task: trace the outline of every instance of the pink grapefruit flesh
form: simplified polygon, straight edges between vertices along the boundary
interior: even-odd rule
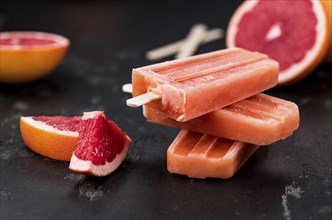
[[[20,45],[23,47],[29,46],[33,46],[38,45],[38,46],[51,44],[56,43],[56,41],[51,39],[38,39],[29,37],[21,36],[23,37],[12,38],[8,38],[0,39],[0,45],[3,46],[15,46]]]
[[[323,59],[327,52],[327,48],[329,36],[327,29],[327,19],[322,4],[318,1],[313,0],[291,1],[274,1],[261,0],[257,1],[245,1],[237,10],[232,17],[228,27],[226,41],[227,47],[239,47],[253,51],[258,51],[268,55],[273,59],[279,62],[280,66],[280,72],[278,80],[278,84],[287,84],[292,83],[302,78],[311,72]]]
[[[73,153],[70,163],[69,168],[74,171],[77,172],[95,176],[105,176],[111,173],[119,167],[125,158],[127,154],[131,141],[129,137],[123,133],[119,127],[114,122],[107,119],[103,112],[96,111],[94,112],[84,113],[80,126],[78,130],[79,134],[77,145],[78,145],[77,149]]]
[[[78,129],[79,125],[81,121],[81,117],[77,116],[70,117],[62,116],[32,116],[32,118],[33,120],[42,122],[46,124],[47,125],[51,126],[56,129],[64,131],[69,131],[76,132]]]

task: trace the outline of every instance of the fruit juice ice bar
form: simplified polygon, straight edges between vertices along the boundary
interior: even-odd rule
[[[232,48],[190,57],[134,69],[132,73],[133,97],[131,100],[127,100],[128,106],[136,106],[133,100],[137,100],[138,96],[145,100],[147,94],[152,95],[152,99],[147,101],[147,106],[163,112],[169,117],[181,122],[189,120],[221,108],[258,93],[276,85],[278,80],[279,64],[266,55],[256,52],[250,52],[246,50],[238,48]]]
[[[146,106],[143,109],[143,113],[149,122],[175,127],[208,134],[248,143],[259,145],[268,145],[279,140],[284,139],[292,134],[299,126],[299,111],[297,106],[295,103],[261,93],[225,107],[186,122],[179,122],[168,117],[162,112]]]
[[[182,174],[192,178],[199,178],[203,179],[208,177],[215,178],[231,178],[236,172],[253,153],[257,150],[259,146],[241,142],[235,141],[200,133],[198,133],[182,129],[167,151],[167,168],[170,173]]]

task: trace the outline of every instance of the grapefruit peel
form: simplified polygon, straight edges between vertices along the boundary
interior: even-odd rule
[[[326,63],[332,64],[332,0],[322,0],[320,1],[324,7],[327,18],[328,24],[328,33],[330,33],[329,40],[329,46],[327,54],[324,61]]]

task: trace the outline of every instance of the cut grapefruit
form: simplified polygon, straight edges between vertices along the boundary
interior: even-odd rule
[[[82,118],[77,116],[71,117],[55,116],[51,117],[47,116],[34,116],[30,117],[20,117],[20,128],[23,139],[27,147],[33,151],[44,156],[54,159],[61,160],[69,161],[71,157],[73,151],[77,148],[78,128]]]
[[[71,117],[57,116],[33,116],[20,118],[20,127],[22,136],[26,146],[37,153],[50,158],[60,160],[70,161],[69,168],[77,172],[83,173],[96,176],[104,176],[109,174],[119,167],[127,155],[131,140],[113,121],[107,119],[104,113],[100,111],[84,113],[83,117],[75,116]]]
[[[129,137],[123,133],[119,127],[114,122],[107,119],[103,112],[97,111],[94,112],[84,113],[79,129],[78,145],[77,149],[73,153],[70,163],[69,168],[74,171],[77,172],[95,176],[104,176],[111,173],[121,165],[127,154],[131,141]]]
[[[30,82],[42,78],[54,70],[60,63],[64,57],[69,46],[69,40],[62,36],[54,34],[41,32],[0,32],[0,82],[5,83],[21,83]]]
[[[226,43],[227,47],[239,47],[254,51],[265,53],[280,63],[280,72],[278,82],[283,85],[295,82],[307,75],[323,60],[327,52],[330,39],[331,32],[328,27],[328,19],[324,10],[323,4],[319,1],[313,0],[291,1],[275,0],[276,1],[260,0],[255,1],[244,1],[233,15],[227,29]]]

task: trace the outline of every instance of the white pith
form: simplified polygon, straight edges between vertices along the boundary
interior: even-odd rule
[[[84,112],[82,118],[82,120],[85,120],[97,117],[99,115],[104,115],[104,112],[102,111],[93,111],[89,112]]]
[[[90,173],[96,176],[105,176],[111,173],[117,169],[121,164],[124,160],[128,152],[128,151],[130,144],[130,140],[127,136],[128,140],[125,144],[122,152],[115,157],[113,161],[109,162],[105,162],[107,163],[103,165],[95,165],[90,161],[82,160],[76,157],[76,156],[73,152],[73,154],[70,161],[69,169],[70,169],[77,172],[83,172]]]
[[[46,123],[41,121],[37,121],[33,119],[31,118],[33,117],[21,117],[22,121],[23,121],[30,125],[39,129],[44,130],[61,135],[76,137],[78,137],[78,132],[70,131],[65,131],[57,129],[51,126],[46,124]]]
[[[312,48],[308,51],[304,58],[299,62],[294,64],[286,70],[280,72],[278,80],[280,84],[287,82],[298,76],[298,74],[304,72],[307,68],[313,64],[316,58],[322,47],[325,38],[327,34],[326,25],[325,13],[323,7],[319,1],[311,0],[313,7],[314,14],[315,14],[317,19],[316,32],[317,34],[315,42]],[[259,1],[245,1],[238,9],[233,16],[229,24],[227,32],[226,43],[227,47],[236,47],[235,42],[235,37],[237,33],[238,29],[238,24],[243,17],[244,14],[252,10],[256,5]],[[287,54],[284,55],[287,56]]]

